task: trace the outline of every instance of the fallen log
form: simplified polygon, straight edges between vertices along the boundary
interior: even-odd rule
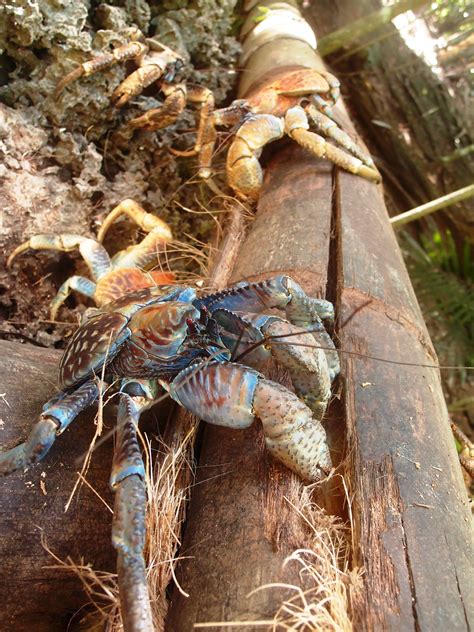
[[[86,484],[80,489],[67,512],[65,508],[81,466],[78,461],[86,453],[94,432],[94,411],[88,411],[80,416],[58,440],[42,463],[24,473],[20,472],[0,480],[0,534],[1,586],[0,629],[5,630],[45,632],[62,632],[87,600],[81,582],[70,570],[61,569],[60,564],[51,553],[66,563],[68,556],[78,564],[83,560],[104,571],[114,572],[115,556],[110,540],[112,513],[103,502],[113,506],[108,480],[111,463],[110,444],[100,446],[91,464],[87,479],[93,482],[95,493]],[[0,370],[2,395],[0,399],[0,443],[3,450],[12,447],[25,438],[41,412],[42,405],[56,392],[58,362],[62,352],[0,340]]]
[[[365,569],[363,590],[358,601],[353,603],[355,628],[359,630],[468,630],[472,622],[472,548],[469,508],[442,390],[436,356],[424,323],[393,231],[389,223],[381,193],[361,180],[338,173],[336,189],[337,217],[336,230],[340,246],[337,272],[340,327],[339,331],[345,387],[344,402],[349,456],[348,475],[353,496],[354,538],[356,543],[355,562]]]
[[[327,421],[332,439],[346,436],[346,459],[343,469],[352,500],[354,567],[363,568],[363,590],[353,594],[349,610],[356,630],[469,629],[469,541],[467,500],[450,431],[434,353],[385,209],[381,189],[352,175],[338,172],[289,145],[274,153],[268,164],[257,213],[242,247],[234,269],[233,281],[262,278],[281,273],[292,274],[309,293],[336,301],[338,318],[336,331],[342,357],[343,408],[330,411]],[[254,591],[267,582],[295,583],[295,568],[280,565],[296,546],[304,546],[307,536],[298,516],[288,510],[288,498],[295,500],[298,482],[285,470],[268,458],[258,426],[238,432],[207,425],[177,575],[182,589],[190,596],[174,591],[168,621],[169,629],[184,631],[193,627],[226,629],[224,623],[239,622],[245,630],[261,629],[262,621],[270,622],[287,595],[283,592]],[[264,44],[248,59],[240,90],[242,97],[266,74],[294,64],[322,68],[320,61],[306,43],[281,37]],[[322,489],[317,499],[330,510],[341,512],[340,497],[334,503]],[[353,130],[340,104],[336,115],[353,134]],[[337,441],[332,445],[336,463],[341,455]]]

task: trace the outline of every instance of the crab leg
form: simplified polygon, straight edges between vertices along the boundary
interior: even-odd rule
[[[181,371],[168,387],[172,398],[190,411],[209,423],[238,429],[249,427],[257,417],[261,419],[267,447],[274,456],[304,479],[316,482],[331,469],[331,461],[324,428],[318,420],[314,418],[309,408],[294,394],[284,387],[267,379],[261,374],[254,370],[238,364],[209,362],[192,365]]]
[[[50,304],[50,311],[51,319],[55,321],[59,309],[72,292],[75,291],[90,298],[94,299],[96,288],[96,284],[92,281],[82,276],[74,275],[66,280],[60,287],[57,293]]]
[[[121,202],[106,216],[98,233],[97,238],[99,242],[103,241],[105,234],[116,220],[122,216],[127,216],[134,221],[137,225],[148,233],[153,232],[160,237],[163,241],[167,241],[171,240],[172,236],[171,232],[168,226],[163,220],[152,214],[147,212],[137,203],[131,199],[126,199]]]
[[[219,310],[212,315],[224,330],[223,338],[227,347],[232,351],[236,362],[242,361],[253,366],[270,353],[278,363],[289,370],[292,382],[298,395],[311,409],[317,419],[322,419],[331,394],[331,377],[325,352],[316,346],[313,335],[277,316],[269,315],[241,314]],[[225,336],[228,331],[231,335]]]
[[[359,159],[368,166],[375,169],[374,163],[371,157],[365,154],[350,137],[350,136],[339,127],[336,122],[321,112],[311,103],[304,107],[307,114],[316,127],[325,135],[331,138],[348,151]]]
[[[333,116],[331,106],[335,105],[340,95],[340,82],[335,76],[327,72],[319,71],[319,74],[325,78],[330,88],[329,95],[330,104],[328,103],[328,99],[318,94],[313,94],[311,98],[315,105],[329,118],[333,119]]]
[[[290,277],[282,275],[254,283],[242,282],[221,292],[199,299],[199,304],[208,308],[211,314],[220,309],[244,312],[259,313],[267,309],[275,308],[284,309],[288,320],[295,325],[312,333],[318,345],[322,347],[325,351],[332,380],[339,372],[339,362],[337,353],[334,349],[334,344],[320,320],[327,320],[331,326],[334,322],[334,309],[331,303],[325,300],[307,296],[303,289]]]
[[[7,475],[19,469],[25,469],[38,462],[46,455],[53,444],[57,435],[62,433],[81,411],[93,403],[99,395],[99,387],[96,380],[90,380],[79,387],[72,393],[56,396],[44,405],[40,420],[35,425],[26,441],[15,447],[0,454],[0,475]]]
[[[227,171],[229,183],[239,197],[257,200],[259,195],[263,179],[263,173],[258,158],[265,145],[282,137],[284,132],[283,120],[270,114],[249,115],[249,116],[238,130],[227,154]]]
[[[131,127],[138,128],[142,128],[148,131],[155,131],[168,126],[174,123],[185,108],[187,97],[187,93],[185,83],[174,85],[164,85],[160,88],[166,97],[161,107],[149,110],[143,115],[133,119],[128,123]]]
[[[116,220],[123,215],[130,217],[139,227],[149,233],[140,243],[118,252],[113,256],[111,264],[114,270],[121,268],[127,269],[126,274],[131,274],[129,268],[143,268],[152,262],[158,259],[159,252],[163,250],[163,246],[172,239],[172,234],[167,224],[155,215],[147,212],[138,204],[130,199],[126,199],[111,211],[105,219],[98,234],[99,241],[103,240],[105,234]],[[169,283],[175,278],[170,272],[149,273],[160,283]]]
[[[140,402],[122,392],[118,413],[117,435],[111,479],[110,483],[116,494],[112,535],[112,542],[118,553],[117,565],[122,618],[125,632],[151,632],[153,628],[152,616],[146,577],[146,565],[143,557],[146,529],[146,501],[145,470],[137,438],[137,430],[141,409]]]
[[[97,280],[111,269],[111,262],[108,254],[102,245],[93,239],[78,235],[65,233],[60,235],[42,234],[33,236],[26,242],[17,247],[10,255],[7,262],[8,267],[10,267],[15,257],[29,249],[38,250],[51,250],[65,252],[69,252],[78,247],[81,254],[90,271],[93,278]]]
[[[226,108],[220,110],[214,111],[214,106],[215,102],[213,93],[209,89],[202,87],[191,87],[188,91],[188,101],[201,105],[199,119],[197,136],[195,144],[191,150],[181,151],[173,149],[170,150],[173,155],[182,156],[188,156],[199,155],[199,169],[198,173],[199,177],[206,180],[210,178],[212,174],[211,164],[217,137],[216,125],[226,125],[233,124],[239,121],[241,117],[234,109]]]
[[[104,53],[82,64],[64,77],[57,85],[54,95],[56,98],[68,84],[82,76],[89,76],[119,63],[133,59],[139,59],[145,55],[149,49],[147,45],[137,41],[133,41],[117,48],[110,52]]]
[[[321,158],[326,157],[338,166],[356,175],[358,175],[376,183],[380,182],[381,177],[376,169],[364,165],[362,161],[355,157],[330,144],[321,136],[309,131],[309,125],[305,110],[299,106],[295,106],[287,111],[285,118],[285,132],[299,144],[308,150],[316,156]]]

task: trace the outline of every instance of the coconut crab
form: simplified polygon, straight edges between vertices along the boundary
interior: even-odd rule
[[[128,122],[128,126],[152,131],[166,127],[175,122],[188,102],[198,105],[200,109],[196,142],[192,150],[182,151],[170,148],[171,152],[178,156],[198,155],[198,175],[212,185],[212,159],[217,137],[217,128],[231,126],[237,129],[227,155],[227,171],[228,183],[238,197],[255,201],[259,197],[263,175],[258,158],[266,145],[287,135],[317,157],[324,157],[343,169],[374,182],[380,182],[381,177],[372,160],[335,121],[331,109],[339,97],[340,81],[330,73],[309,68],[286,69],[264,83],[243,99],[234,100],[229,106],[215,110],[213,92],[202,86],[189,86],[177,79],[185,63],[183,57],[154,39],[146,38],[138,30],[132,41],[109,52],[100,55],[80,65],[59,82],[56,89],[56,96],[71,82],[83,76],[87,76],[128,60],[134,60],[138,68],[123,81],[110,97],[116,107],[121,107],[151,84],[158,81],[165,99],[161,107],[152,109]],[[324,137],[331,139],[336,145],[326,141]]]
[[[329,400],[331,382],[339,370],[337,354],[322,321],[333,322],[334,315],[332,303],[310,297],[289,276],[280,276],[258,282],[241,282],[226,290],[215,293],[198,292],[190,287],[174,285],[154,285],[125,294],[89,313],[70,341],[60,362],[59,375],[60,392],[44,405],[42,414],[25,442],[0,454],[0,476],[27,468],[44,458],[57,437],[72,423],[79,413],[98,399],[106,384],[117,381],[120,396],[111,484],[116,493],[112,541],[118,552],[118,571],[122,616],[126,632],[149,632],[153,629],[143,554],[146,495],[144,466],[137,438],[137,428],[141,413],[155,403],[163,390],[179,404],[210,423],[236,428],[249,427],[257,416],[261,420],[267,448],[274,456],[306,480],[317,481],[331,470],[331,460],[321,420]],[[288,368],[297,394],[270,380],[249,365],[270,354]],[[97,256],[101,248],[84,241],[79,246],[91,269],[97,271],[103,261]],[[33,238],[16,250],[12,257],[30,247],[64,249],[42,235],[37,244]],[[111,272],[101,278],[105,295],[108,282],[111,296],[118,287]],[[148,215],[134,212],[144,227],[156,224]],[[285,310],[286,319],[263,311],[273,308]],[[109,225],[119,213],[116,209],[106,220]],[[246,365],[232,360],[245,357]],[[64,245],[71,245],[62,235]],[[68,290],[77,287],[69,282]]]
[[[341,168],[374,182],[379,182],[381,177],[372,160],[334,120],[331,109],[338,99],[340,83],[332,74],[308,68],[300,68],[293,70],[285,70],[249,94],[246,98],[233,101],[230,106],[201,115],[197,139],[194,149],[186,152],[172,151],[178,155],[199,154],[199,176],[207,180],[212,174],[211,163],[217,136],[216,128],[222,126],[236,126],[237,130],[227,154],[227,172],[228,182],[238,196],[244,199],[257,200],[260,192],[263,176],[258,158],[266,145],[287,135],[317,157],[325,157]],[[339,147],[327,142],[321,134],[333,140]]]
[[[114,91],[111,98],[113,104],[119,108],[123,107],[129,100],[138,95],[146,88],[156,82],[165,98],[161,107],[152,109],[128,122],[131,127],[142,128],[152,131],[166,127],[174,123],[183,111],[188,101],[201,105],[201,119],[207,119],[214,106],[214,97],[210,90],[202,86],[188,86],[179,78],[185,65],[185,60],[180,54],[154,39],[146,37],[137,29],[129,42],[108,52],[103,53],[80,65],[64,77],[56,86],[55,97],[57,98],[68,84],[82,77],[86,77],[106,69],[116,64],[134,61],[138,68],[127,77]]]
[[[144,270],[149,264],[156,263],[159,253],[172,238],[171,231],[166,223],[153,214],[147,212],[139,205],[131,199],[126,199],[114,208],[104,220],[98,233],[97,240],[79,235],[66,233],[58,235],[48,234],[35,235],[15,249],[8,258],[7,266],[11,267],[15,258],[28,250],[48,250],[68,252],[78,248],[91,273],[92,279],[75,275],[66,280],[59,289],[50,306],[51,319],[55,320],[59,309],[71,293],[75,291],[92,299],[98,307],[106,304],[132,291],[171,282],[175,279],[172,273],[159,270]],[[128,216],[143,230],[148,233],[141,242],[117,253],[111,258],[101,243],[110,226],[121,216]]]

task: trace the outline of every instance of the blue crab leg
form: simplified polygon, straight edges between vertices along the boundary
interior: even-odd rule
[[[96,281],[111,269],[111,262],[108,254],[102,245],[95,240],[80,235],[64,233],[59,235],[47,234],[41,234],[33,236],[14,250],[9,257],[7,263],[10,268],[15,257],[29,249],[38,250],[49,250],[65,252],[69,252],[78,248],[93,277]]]
[[[221,308],[233,311],[241,311],[255,313],[259,313],[265,310],[274,308],[285,309],[290,321],[303,327],[311,326],[315,320],[319,323],[321,319],[328,321],[331,326],[334,322],[334,309],[332,304],[328,301],[307,296],[302,287],[290,277],[285,275],[280,275],[257,282],[251,282],[243,281],[217,293],[207,295],[195,301],[208,308],[211,313],[217,309]]]
[[[273,308],[284,309],[288,320],[293,324],[312,333],[317,345],[324,348],[331,373],[333,377],[339,373],[339,362],[336,350],[332,351],[334,345],[321,320],[326,320],[331,326],[334,322],[334,309],[332,304],[328,301],[307,296],[303,289],[290,277],[281,275],[263,281],[251,283],[247,282],[242,282],[220,292],[199,299],[199,303],[207,307],[212,315],[217,309],[225,309],[231,311],[258,313]]]
[[[368,166],[375,169],[374,163],[371,157],[365,154],[362,150],[351,138],[348,134],[339,127],[337,123],[326,115],[319,111],[317,107],[311,103],[303,107],[309,117],[316,127],[325,135],[331,138],[348,151],[359,159]]]
[[[152,616],[146,577],[146,565],[143,557],[146,529],[146,501],[145,470],[137,438],[137,427],[141,411],[140,398],[136,400],[122,392],[118,411],[116,443],[110,484],[116,493],[112,536],[112,542],[118,553],[117,565],[122,618],[126,632],[151,632],[153,628]]]
[[[57,435],[62,433],[78,414],[96,400],[99,394],[99,387],[94,379],[83,384],[71,393],[57,395],[44,405],[40,421],[35,424],[29,436],[25,442],[7,451],[0,454],[0,475],[7,475],[19,469],[24,470],[38,462],[46,455],[53,444]]]
[[[319,420],[314,418],[310,409],[294,394],[283,386],[267,379],[257,371],[241,365],[230,363],[202,362],[190,366],[179,373],[168,387],[171,397],[187,409],[209,423],[239,429],[249,427],[257,417],[261,419],[267,447],[273,455],[305,480],[316,481],[323,477],[331,468],[331,461],[325,431]]]

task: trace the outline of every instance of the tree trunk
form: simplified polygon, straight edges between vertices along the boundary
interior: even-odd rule
[[[350,53],[338,51],[327,60],[341,80],[343,92],[383,175],[385,188],[393,207],[400,212],[427,202],[469,185],[473,181],[474,162],[470,156],[451,161],[445,159],[473,144],[472,131],[467,114],[460,111],[448,88],[415,53],[409,49],[394,26],[388,24],[361,39],[361,47]],[[378,0],[368,0],[355,4],[347,0],[321,0],[310,5],[305,14],[319,38],[369,14],[380,6]],[[468,201],[433,218],[456,233],[474,240],[474,225]]]
[[[64,632],[71,619],[88,601],[79,578],[69,570],[58,568],[59,564],[46,549],[44,544],[65,563],[69,557],[77,563],[84,562],[102,570],[114,572],[115,555],[110,542],[112,514],[94,492],[84,484],[66,514],[65,507],[81,466],[78,462],[85,455],[94,432],[94,412],[86,412],[58,439],[43,463],[25,472],[0,479],[0,529],[1,589],[0,629],[18,632]],[[0,373],[2,380],[0,406],[0,429],[2,449],[10,448],[25,438],[41,412],[42,405],[56,392],[57,368],[61,352],[0,340]],[[110,443],[99,447],[90,467],[88,478],[102,499],[113,507],[108,482],[111,463]]]

